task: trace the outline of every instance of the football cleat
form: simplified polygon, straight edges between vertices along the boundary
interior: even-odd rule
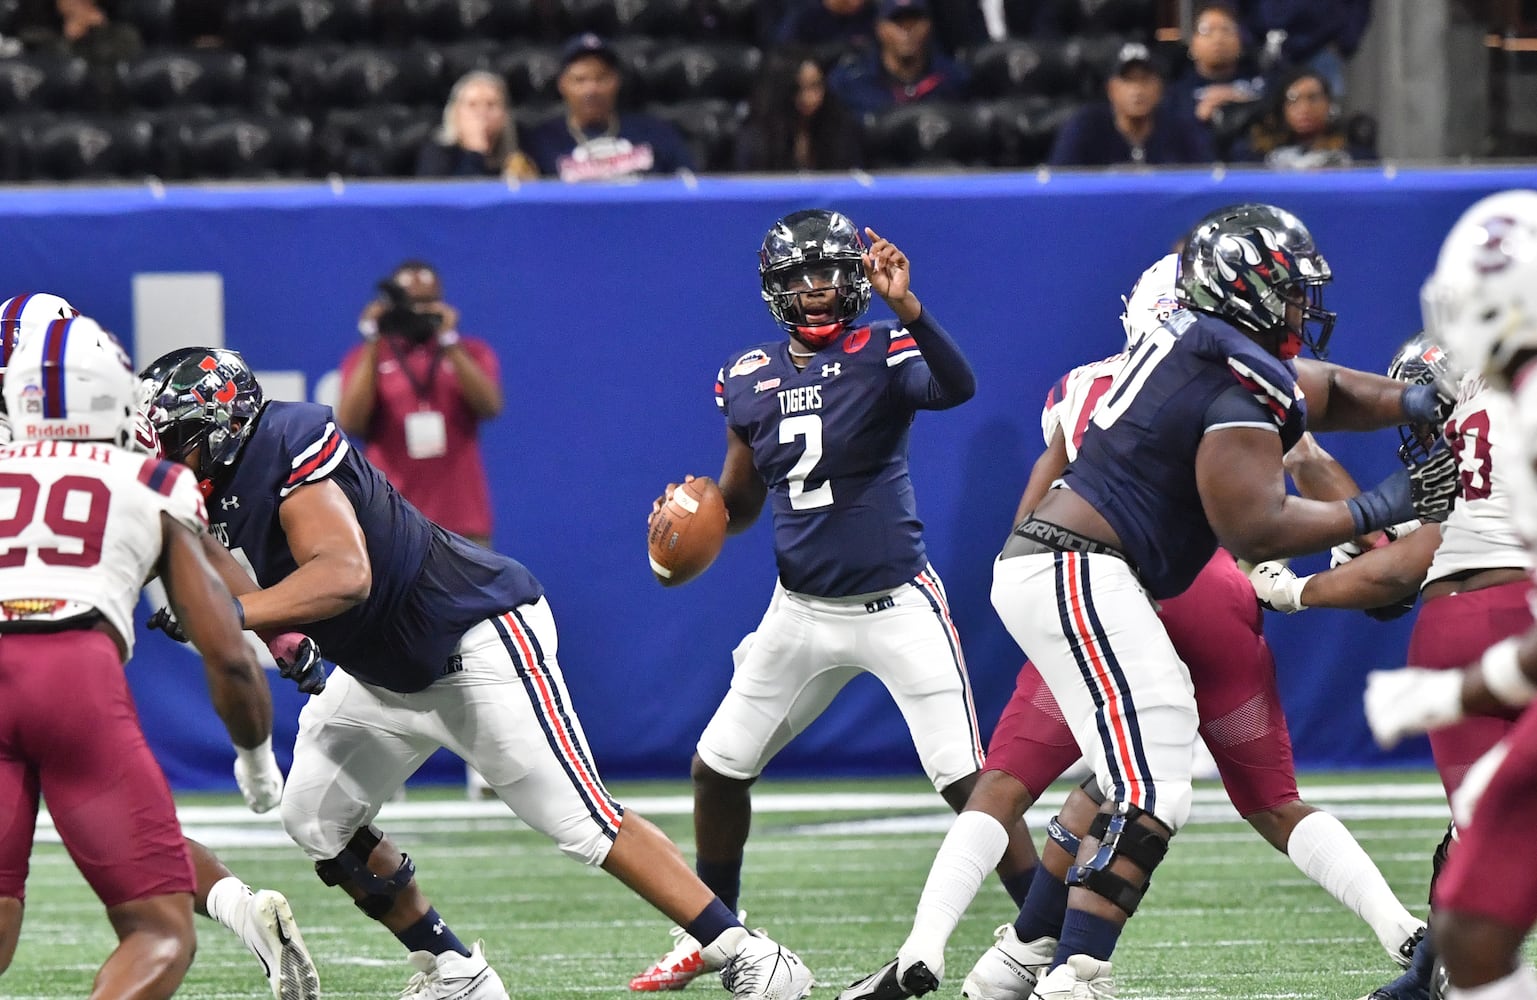
[[[1020,941],[1012,924],[1004,924],[995,931],[995,944],[980,957],[964,981],[961,994],[969,1000],[1028,1000],[1039,978],[1052,961],[1057,947],[1057,939],[1044,937],[1025,943]]]
[[[901,1000],[908,997],[918,997],[938,989],[941,980],[921,961],[915,962],[898,976],[898,959],[894,959],[869,976],[852,983],[839,993],[837,1000]]]
[[[1114,1000],[1115,996],[1110,962],[1097,960],[1085,954],[1076,954],[1069,957],[1065,963],[1052,970],[1039,980],[1031,996],[1033,1000]]]
[[[668,991],[682,989],[704,972],[713,971],[719,966],[708,966],[701,954],[701,945],[681,927],[673,926],[669,932],[673,939],[673,947],[643,972],[632,978],[629,984],[630,991]],[[738,911],[737,918],[745,923],[746,915],[745,911]]]
[[[721,984],[737,1000],[801,1000],[809,994],[815,982],[811,972],[797,955],[766,937],[762,931],[734,933],[730,931],[720,937],[735,940],[729,945],[719,939],[700,953],[705,963],[710,964],[721,950],[729,951],[719,963]]]
[[[1415,954],[1426,936],[1428,930],[1427,926],[1422,924],[1407,938],[1400,945],[1392,956],[1393,960],[1400,968],[1407,969],[1413,962]]]
[[[240,935],[248,947],[262,963],[276,1000],[316,1000],[319,996],[318,975],[292,914],[290,906],[283,894],[273,890],[261,890],[245,897],[245,917]]]
[[[1409,959],[1406,970],[1394,980],[1374,990],[1361,1000],[1431,1000],[1436,956],[1424,929],[1420,928],[1399,950],[1409,949]]]
[[[509,1000],[507,992],[497,973],[488,965],[483,954],[483,942],[477,941],[472,947],[470,956],[464,956],[452,951],[437,955],[423,951],[412,952],[408,958],[417,970],[401,994],[402,1000]]]

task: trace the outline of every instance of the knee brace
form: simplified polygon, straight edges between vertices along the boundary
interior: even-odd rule
[[[414,864],[403,852],[400,866],[392,875],[385,877],[372,872],[367,865],[369,857],[382,838],[372,827],[364,827],[354,834],[342,852],[334,858],[314,863],[317,875],[327,886],[341,886],[348,890],[361,892],[363,896],[354,898],[355,905],[370,917],[377,920],[390,910],[397,896],[410,884],[414,877]]]
[[[1050,840],[1058,845],[1071,858],[1075,859],[1081,844],[1081,839],[1062,825],[1058,816],[1053,816],[1047,826],[1047,833]]]
[[[1157,818],[1135,806],[1125,805],[1110,813],[1099,813],[1091,825],[1089,835],[1100,840],[1100,847],[1087,863],[1072,865],[1065,880],[1068,886],[1081,886],[1108,900],[1131,917],[1149,886],[1152,872],[1165,856],[1172,831],[1165,837],[1137,821],[1145,817],[1167,830]],[[1142,869],[1144,876],[1139,886],[1109,869],[1117,858],[1123,858]]]

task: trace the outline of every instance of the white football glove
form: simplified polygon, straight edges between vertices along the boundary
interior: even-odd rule
[[[236,755],[234,774],[238,786],[250,809],[258,814],[272,810],[279,802],[282,794],[284,779],[273,753],[270,735],[260,746],[250,749],[235,747]]]
[[[1454,723],[1463,718],[1461,695],[1464,674],[1462,670],[1435,670],[1407,667],[1388,671],[1373,671],[1368,674],[1364,701],[1367,721],[1377,743],[1385,749],[1390,749],[1405,737]]]
[[[1362,554],[1364,550],[1353,540],[1331,548],[1330,569],[1335,568]],[[1389,541],[1397,541],[1422,526],[1423,522],[1417,519],[1412,519],[1386,527],[1383,531]]]
[[[1282,561],[1269,561],[1257,565],[1249,572],[1249,578],[1255,589],[1256,595],[1262,605],[1270,610],[1287,613],[1293,613],[1306,609],[1301,597],[1303,589],[1310,577],[1299,577]]]

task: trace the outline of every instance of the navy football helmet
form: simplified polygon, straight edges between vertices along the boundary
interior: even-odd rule
[[[1395,353],[1386,372],[1389,377],[1408,384],[1445,386],[1457,380],[1448,356],[1441,346],[1425,332],[1419,332],[1407,339]],[[1442,426],[1428,423],[1409,423],[1397,427],[1402,444],[1398,454],[1406,466],[1414,467],[1426,461],[1432,449],[1442,436]]]
[[[1179,288],[1181,299],[1192,309],[1215,315],[1247,332],[1266,337],[1280,337],[1274,352],[1284,359],[1294,358],[1305,344],[1317,357],[1324,358],[1336,316],[1322,307],[1322,287],[1332,279],[1332,273],[1305,226],[1296,216],[1272,205],[1245,204],[1226,207],[1205,217],[1188,235],[1181,257]],[[1297,306],[1302,318],[1294,326],[1288,318],[1288,307]]]
[[[182,462],[194,448],[201,448],[196,474],[206,480],[232,465],[251,433],[264,402],[262,389],[240,353],[222,349],[194,347],[178,349],[160,357],[140,373],[140,404],[158,434],[166,459]]]
[[[815,350],[827,346],[867,310],[871,299],[871,286],[862,262],[866,247],[856,227],[845,215],[820,209],[797,211],[777,221],[764,238],[758,255],[763,297],[773,318],[786,330]],[[829,288],[837,290],[835,300],[825,312],[808,312],[804,293]]]

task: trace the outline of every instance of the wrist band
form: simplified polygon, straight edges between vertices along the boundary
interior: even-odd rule
[[[1483,682],[1493,695],[1506,705],[1518,707],[1528,704],[1537,694],[1537,687],[1522,671],[1518,656],[1519,638],[1509,638],[1493,645],[1484,653],[1479,662],[1479,669]]]
[[[245,613],[242,603],[238,597],[233,598],[234,609],[242,631],[245,629]]]
[[[234,749],[238,759],[248,763],[265,762],[273,757],[271,734],[269,734],[258,746],[249,748],[244,748],[237,745]]]
[[[445,330],[437,333],[437,341],[439,345],[446,348],[459,343],[461,338],[459,333],[455,330]]]

